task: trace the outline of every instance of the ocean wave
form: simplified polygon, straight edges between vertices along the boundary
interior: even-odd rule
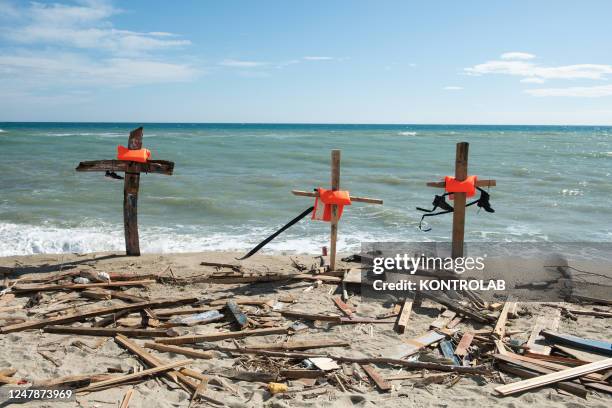
[[[413,131],[403,131],[396,133],[401,136],[413,136],[417,135],[417,132]]]
[[[6,133],[6,131],[2,129],[0,129],[0,133]]]

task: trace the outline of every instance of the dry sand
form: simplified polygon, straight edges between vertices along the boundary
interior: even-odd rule
[[[350,407],[389,407],[404,406],[427,407],[482,406],[520,407],[528,404],[535,407],[609,407],[612,403],[610,396],[591,393],[586,400],[570,395],[565,395],[550,387],[510,397],[497,397],[492,389],[500,383],[486,381],[479,377],[463,375],[452,387],[446,384],[416,385],[415,380],[393,381],[394,389],[389,393],[381,393],[374,387],[362,383],[363,394],[356,391],[341,392],[337,387],[327,386],[325,393],[313,397],[314,392],[323,389],[316,385],[311,393],[297,383],[290,383],[290,389],[305,391],[300,393],[270,396],[263,383],[227,380],[236,386],[237,394],[221,391],[228,407]],[[17,368],[16,376],[33,382],[62,376],[107,372],[108,367],[119,368],[124,372],[142,365],[134,355],[117,345],[111,338],[52,334],[36,330],[0,335],[0,368]],[[63,255],[44,255],[0,258],[0,270],[14,277],[26,278],[50,276],[62,271],[86,270],[140,274],[163,273],[169,276],[169,267],[177,278],[210,274],[215,268],[199,265],[202,261],[235,263],[235,253],[209,253],[148,255],[129,257],[113,254]],[[198,283],[185,285],[153,284],[146,288],[130,288],[127,293],[155,299],[192,295],[206,299],[253,296],[275,301],[282,295],[292,294],[297,302],[285,305],[285,309],[313,313],[340,314],[331,299],[338,284],[324,284],[317,286],[305,281],[281,281],[245,284],[218,284]],[[427,331],[430,324],[440,313],[441,306],[424,300],[422,306],[414,309],[406,332],[401,335],[395,332],[392,324],[325,325],[309,324],[309,329],[292,335],[293,340],[334,339],[350,342],[350,348],[322,349],[336,354],[359,357],[379,356],[400,343],[402,338],[413,338]],[[155,378],[135,385],[127,385],[77,396],[77,402],[33,402],[21,405],[29,407],[116,407],[130,387],[135,390],[130,407],[188,407],[190,396],[175,385]],[[27,310],[19,308],[0,313],[0,326],[8,318],[35,319],[37,313],[51,309],[75,305],[75,309],[66,309],[67,313],[98,307],[123,304],[120,300],[94,301],[53,305],[60,292],[47,292],[39,305]],[[309,266],[318,261],[310,256],[258,255],[241,263],[244,269],[265,272],[297,274],[291,258]],[[596,339],[609,340],[611,331],[610,320],[578,315],[578,321],[562,318],[558,331]],[[510,321],[509,328],[527,331],[514,337],[526,339],[538,316],[550,316],[554,309],[538,304],[520,304],[521,317]],[[189,367],[207,374],[219,373],[233,366],[239,361],[257,366],[257,361],[246,358],[233,358],[221,352],[213,352],[216,357],[210,360],[196,360]],[[386,303],[366,301],[356,293],[349,302],[357,308],[357,316],[373,317],[391,310],[394,300],[390,298]],[[183,332],[206,333],[227,329],[226,323],[219,322],[179,329]],[[286,340],[284,334],[238,340],[241,345]],[[151,353],[168,362],[181,360],[186,357],[151,350]],[[2,306],[23,306],[29,298],[18,297]],[[384,376],[396,374],[401,370],[380,366],[379,370]],[[465,320],[457,327],[463,330],[475,327]],[[440,357],[438,350],[431,349],[426,355]],[[44,350],[55,362],[50,361],[37,352]],[[232,347],[232,340],[216,343]],[[504,374],[505,379],[512,382],[518,379]],[[139,345],[146,341],[137,339]]]

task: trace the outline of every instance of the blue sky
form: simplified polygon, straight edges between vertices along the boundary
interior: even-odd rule
[[[377,1],[143,1],[72,1],[36,2],[0,0],[0,121],[245,122],[374,123],[612,124],[612,1]]]

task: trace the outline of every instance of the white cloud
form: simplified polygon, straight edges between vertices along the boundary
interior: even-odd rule
[[[442,89],[444,90],[451,91],[455,91],[462,90],[465,88],[458,86],[446,86]]]
[[[579,87],[555,88],[544,88],[525,90],[525,92],[533,96],[540,97],[585,97],[594,98],[599,97],[612,96],[612,85],[605,85],[603,86]]]
[[[594,64],[580,64],[561,66],[545,66],[523,61],[494,60],[463,69],[467,74],[476,76],[490,74],[499,74],[515,76],[519,76],[527,78],[537,78],[541,82],[551,79],[604,79],[606,75],[612,74],[612,65]]]
[[[252,68],[264,66],[269,64],[267,62],[249,61],[229,59],[225,59],[218,64],[220,65],[229,67],[242,68]]]
[[[0,13],[8,9],[12,17],[3,24],[0,34],[6,41],[6,47],[0,54],[0,84],[13,92],[36,95],[52,88],[67,94],[89,87],[105,86],[118,87],[148,84],[189,81],[196,77],[200,71],[190,64],[182,63],[180,56],[174,55],[171,60],[160,55],[162,51],[191,44],[188,40],[180,39],[177,34],[162,31],[140,32],[115,28],[109,18],[121,12],[106,0],[82,0],[72,4],[27,2],[27,6],[6,6],[6,2],[0,1]]]
[[[100,85],[120,87],[156,83],[179,82],[191,80],[200,72],[188,65],[169,63],[155,60],[120,58],[110,58],[94,61],[79,55],[71,53],[57,54],[39,54],[20,54],[0,56],[0,71],[9,87],[12,78],[19,78],[23,85],[33,88],[63,85],[71,86]]]
[[[532,54],[523,52],[506,52],[501,55],[500,58],[504,60],[527,60],[535,58],[536,56]]]
[[[540,84],[545,82],[545,80],[541,78],[535,77],[530,77],[519,80],[522,83],[533,83]]]
[[[332,60],[334,59],[333,57],[325,56],[304,56],[303,59],[309,61],[319,61],[328,60]]]

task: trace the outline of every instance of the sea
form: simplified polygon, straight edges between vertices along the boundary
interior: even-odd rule
[[[46,253],[85,253],[97,251],[123,251],[123,182],[105,177],[103,173],[75,172],[80,161],[116,158],[117,145],[127,145],[129,131],[144,126],[144,146],[152,151],[152,159],[175,161],[174,175],[142,174],[138,210],[141,250],[146,253],[192,252],[214,250],[246,251],[314,203],[314,199],[291,195],[292,189],[307,190],[330,187],[330,150],[341,149],[341,189],[350,191],[351,195],[384,199],[384,205],[354,203],[345,209],[339,227],[339,251],[357,251],[363,241],[450,241],[452,214],[429,218],[427,233],[418,228],[421,214],[415,207],[430,207],[434,195],[443,191],[425,185],[454,173],[456,142],[469,142],[469,174],[498,181],[489,191],[494,214],[471,207],[467,210],[465,241],[540,242],[612,242],[612,127],[532,126],[278,124],[98,123],[0,123],[0,256]],[[271,242],[265,251],[276,253],[320,253],[323,246],[329,245],[329,223],[304,219]]]

